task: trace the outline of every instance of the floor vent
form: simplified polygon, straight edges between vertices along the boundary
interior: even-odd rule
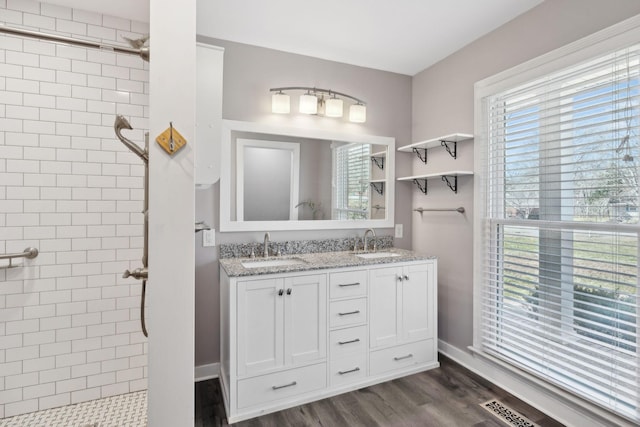
[[[512,426],[519,427],[539,427],[539,426],[516,411],[497,400],[491,400],[480,404],[480,406],[504,422]]]

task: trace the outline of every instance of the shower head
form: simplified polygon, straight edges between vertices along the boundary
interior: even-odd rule
[[[132,130],[133,128],[125,117],[121,115],[116,115],[114,126],[115,127],[117,133],[119,130],[125,129]]]
[[[116,135],[121,142],[135,154],[143,160],[147,164],[148,164],[149,153],[142,149],[132,141],[124,137],[120,132],[124,129],[132,130],[133,128],[129,123],[125,117],[121,115],[117,115],[114,124],[114,128]]]

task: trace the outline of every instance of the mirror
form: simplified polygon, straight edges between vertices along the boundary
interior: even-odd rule
[[[357,134],[350,134],[314,128],[289,128],[256,123],[224,120],[221,151],[220,208],[220,231],[253,231],[393,227],[394,173],[394,138]]]
[[[238,138],[236,142],[236,216],[238,220],[251,221],[298,220],[298,215],[300,152],[300,144],[294,143]]]

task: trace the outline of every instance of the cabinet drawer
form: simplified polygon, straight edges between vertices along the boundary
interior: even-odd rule
[[[348,383],[363,379],[367,376],[367,371],[366,367],[367,357],[367,353],[361,353],[352,355],[332,361],[330,364],[330,384],[334,386]]]
[[[330,356],[333,361],[344,356],[362,353],[366,354],[367,350],[367,330],[366,326],[360,326],[337,330],[335,330],[330,332]]]
[[[295,369],[288,370],[258,377],[238,381],[238,394],[237,405],[238,409],[266,403],[299,395],[326,387],[326,364],[323,363]]]
[[[330,302],[330,328],[336,328],[359,324],[366,323],[367,319],[367,302],[366,298],[360,298],[356,299]]]
[[[370,359],[370,374],[375,375],[386,372],[409,367],[413,365],[431,362],[435,359],[434,347],[434,343],[432,339],[398,346],[371,352]]]
[[[365,296],[367,288],[367,270],[359,270],[357,271],[350,271],[334,273],[331,273],[329,278],[330,288],[330,298],[332,299],[350,297]]]

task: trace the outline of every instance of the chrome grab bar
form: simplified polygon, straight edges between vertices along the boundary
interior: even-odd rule
[[[461,213],[461,214],[465,212],[465,208],[464,207],[452,208],[425,208],[419,207],[415,209],[412,210],[421,213],[429,211],[453,211]]]
[[[0,260],[8,259],[9,261],[7,268],[13,267],[12,262],[13,258],[24,258],[31,259],[36,258],[39,252],[37,248],[31,247],[27,247],[23,252],[19,253],[4,254],[0,255]]]
[[[29,247],[24,250],[24,251],[20,253],[6,254],[0,255],[0,259],[24,258],[32,259],[36,257],[38,257],[37,256],[39,252],[37,248]]]

